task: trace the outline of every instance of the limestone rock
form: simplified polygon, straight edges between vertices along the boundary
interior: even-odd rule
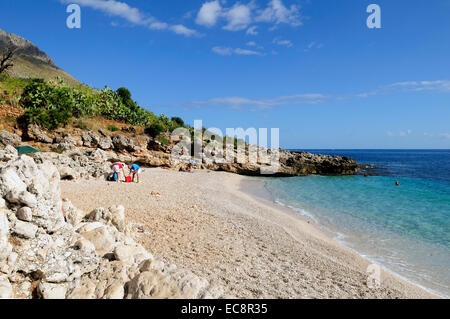
[[[83,237],[93,243],[97,252],[100,256],[104,256],[104,255],[113,251],[114,247],[115,241],[112,235],[108,231],[105,227],[100,227],[88,232],[80,233]]]
[[[41,282],[38,287],[38,292],[42,299],[48,299],[52,300],[59,299],[65,299],[66,297],[67,289],[66,285],[62,284],[58,284],[46,283]]]
[[[27,222],[31,222],[32,220],[32,213],[33,215],[31,208],[27,207],[22,207],[17,211],[17,215],[18,219]]]
[[[13,288],[11,284],[7,278],[1,278],[0,276],[0,300],[3,299],[11,299],[13,296]]]
[[[6,131],[0,131],[0,146],[3,148],[9,145],[15,146],[20,144],[22,140],[21,139],[17,134],[10,133]]]
[[[125,286],[121,284],[116,282],[117,283],[114,283],[107,288],[104,295],[104,299],[124,299],[125,292],[124,287]]]
[[[34,124],[29,124],[27,128],[26,134],[29,139],[40,142],[49,144],[53,142],[53,139],[48,136],[38,125]]]
[[[28,239],[31,239],[35,237],[38,229],[37,225],[17,220],[13,228],[14,233],[21,237]]]

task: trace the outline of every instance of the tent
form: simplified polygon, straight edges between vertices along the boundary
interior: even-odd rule
[[[37,153],[40,151],[30,146],[26,145],[24,146],[19,146],[15,147],[19,154],[19,155],[30,154]]]

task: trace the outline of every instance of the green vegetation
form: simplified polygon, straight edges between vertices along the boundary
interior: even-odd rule
[[[164,146],[169,145],[169,140],[162,136],[158,138],[159,142],[162,142],[160,143]]]
[[[119,128],[114,125],[108,125],[107,129],[112,132],[116,132],[120,130]]]
[[[160,134],[167,132],[171,132],[178,128],[187,128],[192,136],[195,130],[186,124],[181,117],[169,118],[163,114],[158,117],[153,113],[146,110],[138,105],[132,98],[131,92],[126,88],[122,87],[115,91],[106,86],[103,90],[93,89],[84,85],[79,85],[72,88],[60,79],[53,81],[46,81],[42,79],[29,79],[11,78],[5,75],[0,75],[0,104],[7,104],[25,109],[24,115],[18,119],[19,123],[24,124],[35,123],[50,130],[71,124],[80,129],[88,128],[92,119],[103,118],[123,123],[128,125],[124,131],[136,131],[136,127],[143,127],[145,133],[152,137],[157,138],[164,145],[168,145],[169,141]],[[240,145],[246,145],[245,141],[232,137],[226,137],[226,143],[232,144],[236,147]],[[225,137],[215,136],[210,138],[213,143],[225,142]],[[111,132],[120,131],[119,127],[111,124],[106,127]],[[5,121],[13,123],[14,119],[8,117]]]
[[[153,123],[147,128],[146,127],[145,133],[151,136],[151,137],[155,137],[165,131],[165,128],[163,124],[158,121]]]
[[[0,104],[9,104],[13,106],[22,107],[26,110],[20,121],[25,124],[35,123],[50,130],[72,123],[72,118],[75,118],[74,125],[82,129],[86,128],[86,119],[93,117],[101,117],[135,126],[140,126],[146,129],[150,135],[155,137],[164,132],[168,132],[180,127],[185,127],[184,121],[178,117],[170,119],[164,115],[158,117],[138,105],[132,98],[131,92],[127,88],[121,87],[116,92],[107,87],[101,90],[93,89],[83,85],[71,87],[60,79],[53,81],[45,81],[41,79],[27,79],[11,78],[5,75],[0,75]],[[116,127],[109,127],[109,131],[118,131]]]

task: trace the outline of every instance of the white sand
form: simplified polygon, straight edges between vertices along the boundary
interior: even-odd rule
[[[366,282],[368,276],[366,272],[369,262],[333,240],[316,226],[292,211],[243,192],[241,187],[246,187],[250,178],[222,172],[198,171],[187,173],[158,169],[146,169],[142,175],[143,184],[108,183],[104,181],[62,182],[63,197],[68,198],[79,208],[88,212],[96,208],[122,204],[126,209],[127,220],[137,227],[143,225],[145,232],[137,235],[136,239],[158,258],[186,269],[225,287],[228,293],[239,298],[433,298],[434,296],[384,271],[381,275],[381,288],[369,289]],[[152,191],[161,192],[161,196],[151,195]]]

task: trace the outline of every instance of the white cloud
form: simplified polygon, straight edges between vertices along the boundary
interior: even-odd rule
[[[212,51],[217,54],[225,56],[229,56],[234,54],[237,55],[257,55],[261,56],[265,55],[264,53],[256,51],[238,48],[232,49],[234,48],[217,46],[212,48]]]
[[[387,86],[384,87],[387,88],[397,88],[405,90],[416,91],[428,91],[433,90],[446,91],[450,91],[450,81],[446,80],[439,80],[435,81],[413,81],[399,82],[391,84]]]
[[[251,50],[249,50],[237,48],[237,49],[234,50],[234,53],[240,55],[264,55],[263,53]]]
[[[253,41],[249,41],[251,42],[247,42],[246,45],[249,46],[256,46],[257,44]]]
[[[197,16],[196,21],[197,24],[209,27],[211,27],[215,25],[219,17],[221,16],[222,12],[222,8],[218,0],[214,0],[216,1],[207,2],[203,4]]]
[[[289,40],[284,40],[279,38],[275,38],[273,41],[273,43],[281,46],[285,46],[289,48],[293,46],[293,43]]]
[[[183,35],[188,37],[193,36],[199,35],[196,31],[188,28],[183,25],[179,25],[181,24],[177,25],[174,25],[169,28],[171,30],[177,34]]]
[[[324,47],[324,45],[322,43],[310,42],[304,50],[306,52],[310,50],[315,48],[316,49],[320,49]]]
[[[258,32],[255,30],[259,27],[255,26],[252,26],[248,28],[246,32],[247,35],[254,35],[254,36],[258,35]]]
[[[236,3],[232,8],[227,10],[224,14],[225,19],[229,22],[222,28],[230,31],[238,31],[246,29],[252,21],[251,15],[252,7],[251,3],[247,5]]]
[[[414,132],[412,130],[408,130],[406,131],[394,132],[388,131],[387,134],[388,136],[393,137],[405,137],[410,135]]]
[[[164,30],[168,28],[170,26],[166,23],[162,22],[154,22],[149,25],[149,27],[150,29],[155,30]]]
[[[215,46],[217,47],[213,47],[212,50],[214,53],[225,56],[234,54],[233,53],[233,49],[231,48],[227,48],[221,47]]]
[[[269,23],[273,24],[270,30],[273,30],[278,25],[284,23],[294,27],[301,26],[302,24],[299,6],[292,4],[289,8],[284,5],[282,0],[270,0],[266,8],[258,9],[256,1],[252,0],[247,4],[237,2],[232,6],[228,8],[224,8],[225,1],[214,0],[203,4],[197,14],[196,23],[208,27],[215,26],[220,19],[226,20],[226,24],[223,29],[231,31],[239,31],[247,29],[246,32],[249,35],[257,35],[257,26],[248,27],[253,23]]]
[[[197,31],[188,28],[182,25],[170,25],[164,22],[159,21],[154,17],[148,14],[143,13],[137,8],[132,7],[126,3],[114,0],[59,0],[63,3],[74,3],[103,12],[110,16],[123,18],[132,24],[146,26],[152,30],[170,30],[175,33],[187,36],[199,35]]]
[[[267,8],[259,11],[259,15],[255,19],[256,21],[265,22],[271,22],[277,24],[285,23],[295,27],[300,26],[303,24],[301,20],[300,11],[299,7],[295,5],[291,5],[288,9],[283,3],[282,0],[271,0]]]
[[[321,94],[297,94],[299,95],[281,96],[273,98],[250,98],[234,96],[235,97],[226,97],[207,99],[209,100],[196,101],[182,104],[183,106],[188,105],[192,107],[202,108],[205,107],[223,107],[233,109],[259,111],[271,109],[288,105],[313,104],[323,103],[328,97]]]

